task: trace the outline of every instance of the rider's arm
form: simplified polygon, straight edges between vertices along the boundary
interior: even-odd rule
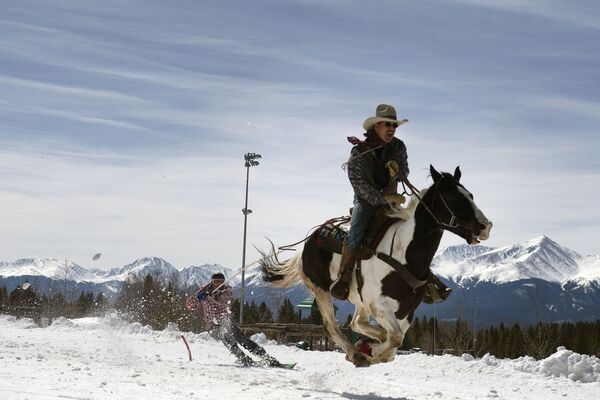
[[[219,290],[214,291],[209,294],[210,299],[217,303],[225,304],[229,302],[231,300],[232,296],[232,289],[229,285],[225,285],[218,289]]]
[[[399,144],[399,149],[394,160],[398,164],[400,176],[408,177],[410,171],[409,171],[407,155],[407,150],[405,145],[402,141],[398,139],[400,143]]]
[[[355,193],[362,199],[374,206],[387,204],[381,191],[367,181],[364,176],[366,170],[365,165],[368,160],[369,154],[358,155],[361,154],[356,146],[351,153],[351,158],[348,163],[347,168],[348,176]]]

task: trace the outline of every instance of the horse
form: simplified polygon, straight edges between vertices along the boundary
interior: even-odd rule
[[[416,309],[424,299],[427,279],[432,276],[430,269],[431,262],[438,248],[444,231],[449,231],[466,240],[471,246],[489,238],[492,224],[474,202],[474,197],[460,182],[461,170],[457,166],[453,174],[438,171],[430,164],[430,173],[434,183],[430,187],[412,195],[411,200],[403,212],[409,218],[395,222],[388,228],[376,249],[376,256],[361,261],[361,269],[355,268],[350,286],[349,301],[356,306],[350,326],[352,330],[372,339],[356,347],[341,333],[334,315],[333,301],[330,288],[338,273],[341,255],[317,246],[315,235],[311,235],[306,242],[302,252],[286,261],[280,262],[274,250],[269,254],[263,253],[260,263],[264,281],[275,287],[287,287],[303,282],[316,300],[323,320],[324,329],[328,335],[346,354],[346,359],[358,367],[366,367],[373,364],[392,361],[396,354],[396,349],[401,346],[406,332],[410,326]],[[370,315],[379,325],[369,324]],[[394,218],[393,210],[388,216]]]

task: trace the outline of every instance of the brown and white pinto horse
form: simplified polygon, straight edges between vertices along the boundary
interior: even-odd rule
[[[275,255],[264,256],[260,261],[264,279],[276,287],[287,287],[303,281],[317,301],[327,334],[346,352],[346,358],[358,366],[368,366],[375,363],[392,361],[412,321],[415,310],[423,299],[425,287],[412,288],[392,266],[376,256],[362,262],[362,275],[363,285],[359,292],[356,275],[353,274],[348,300],[356,306],[351,325],[352,329],[375,340],[374,344],[370,344],[370,355],[366,355],[350,343],[340,331],[335,319],[332,298],[329,289],[338,274],[341,255],[316,247],[314,234],[306,243],[301,254],[280,263]],[[420,192],[420,196],[413,196],[407,208],[411,218],[393,224],[387,231],[375,251],[395,258],[395,264],[407,269],[418,280],[425,280],[431,274],[430,265],[445,229],[463,238],[471,245],[488,238],[492,224],[474,203],[472,194],[460,183],[461,172],[458,166],[453,174],[439,173],[430,165],[430,171],[434,182],[431,187]],[[380,326],[369,324],[369,316],[373,317]]]

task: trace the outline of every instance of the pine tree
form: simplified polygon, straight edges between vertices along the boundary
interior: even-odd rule
[[[251,304],[245,303],[244,308],[244,324],[253,324],[258,322],[258,308],[255,302],[253,301],[252,300]]]
[[[563,323],[559,332],[557,340],[557,346],[563,346],[568,349],[573,349],[574,327],[573,323]]]
[[[109,302],[106,296],[101,292],[99,292],[94,301],[94,313],[99,316],[101,316],[105,314],[109,307]]]
[[[5,311],[8,305],[8,292],[6,286],[2,286],[0,289],[0,311]]]
[[[293,306],[290,300],[286,298],[283,303],[278,310],[277,322],[282,323],[290,323],[299,322]]]
[[[39,303],[38,298],[30,285],[26,290],[19,287],[16,288],[10,293],[9,300],[10,309],[13,310],[14,314],[17,318],[27,317],[28,318],[36,318],[39,314]]]
[[[267,303],[263,302],[259,305],[258,310],[258,322],[264,323],[268,323],[273,322],[273,316],[272,312],[266,304]]]

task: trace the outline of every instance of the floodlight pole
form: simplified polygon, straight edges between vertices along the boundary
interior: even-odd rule
[[[473,327],[473,349],[475,348],[476,340],[477,340],[476,325],[476,319],[477,305],[477,301],[479,298],[480,297],[475,297],[474,308]]]
[[[248,198],[249,176],[249,170],[251,166],[258,166],[259,162],[255,160],[262,157],[260,154],[252,153],[248,153],[244,155],[245,162],[245,166],[247,169],[246,185],[245,198],[245,206],[242,212],[244,216],[243,248],[242,263],[242,272],[241,281],[240,298],[239,305],[240,303],[239,323],[243,325],[244,307],[245,272],[246,243],[247,231],[247,216],[253,211],[248,209]]]

